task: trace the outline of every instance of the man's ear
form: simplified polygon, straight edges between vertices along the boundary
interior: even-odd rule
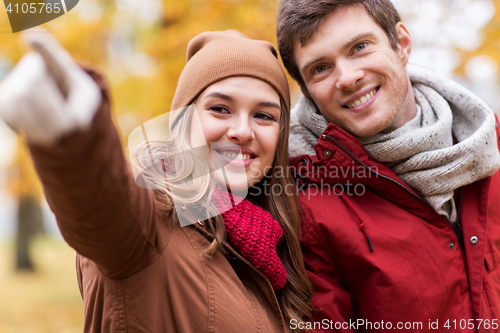
[[[411,36],[408,30],[405,25],[401,22],[398,22],[395,27],[398,35],[399,48],[398,52],[400,56],[400,58],[404,67],[407,64],[411,53],[412,45],[412,41]]]

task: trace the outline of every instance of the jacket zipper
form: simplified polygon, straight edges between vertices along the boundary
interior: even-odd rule
[[[357,158],[358,157],[354,154],[336,139],[329,135],[323,134],[323,139],[327,138],[336,145],[340,148],[358,163],[370,171],[387,180],[391,181],[391,182],[396,184],[402,188],[413,196],[419,199],[419,200],[428,204],[424,199],[412,191],[410,191],[407,187],[393,179],[377,172],[372,169],[365,164]]]
[[[402,184],[395,180],[389,177],[379,173],[375,171],[359,160],[359,158],[335,138],[327,134],[323,134],[322,137],[323,139],[327,139],[333,143],[347,154],[360,165],[384,179],[396,184],[414,197],[419,199],[420,201],[424,203],[429,207],[435,212],[434,210],[427,201],[412,191]],[[450,228],[455,234],[459,240],[459,244],[461,243],[459,235],[453,226],[451,222],[440,215],[436,213],[440,219],[443,219]],[[457,218],[457,222],[459,221]]]
[[[338,147],[346,153],[354,160],[361,165],[369,170],[369,171],[381,176],[381,177],[394,183],[403,188],[421,201],[424,202],[435,212],[434,210],[427,201],[418,195],[411,191],[402,184],[391,178],[381,174],[373,170],[359,160],[360,159],[336,139],[329,135],[323,134],[322,137],[324,139],[328,139]],[[457,221],[453,224],[448,220],[440,215],[436,213],[438,217],[444,220],[446,225],[452,230],[456,237],[463,251],[464,249],[464,242],[462,228],[459,216],[460,209],[460,201],[457,208]],[[470,274],[466,268],[467,276]],[[460,194],[460,200],[462,199]],[[481,301],[478,303],[481,304]]]

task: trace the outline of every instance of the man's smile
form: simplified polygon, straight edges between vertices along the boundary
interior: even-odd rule
[[[380,87],[376,87],[376,88],[363,95],[359,98],[355,100],[352,102],[350,102],[343,106],[345,108],[355,108],[365,104],[366,103],[375,95]]]

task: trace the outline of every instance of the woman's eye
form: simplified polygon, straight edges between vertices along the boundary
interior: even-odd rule
[[[367,47],[366,43],[361,43],[355,46],[355,51],[360,51]]]
[[[222,106],[213,106],[208,108],[210,109],[208,110],[218,113],[229,113],[229,111],[226,107]]]
[[[275,118],[268,114],[266,113],[260,112],[256,114],[255,117],[261,119],[265,120],[274,121],[275,119]]]

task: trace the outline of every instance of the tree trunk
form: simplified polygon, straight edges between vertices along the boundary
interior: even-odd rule
[[[44,232],[42,213],[40,203],[37,199],[32,196],[24,196],[19,200],[18,215],[18,224],[16,242],[16,270],[18,271],[25,270],[34,271],[35,269],[30,253],[30,246],[35,236]]]

